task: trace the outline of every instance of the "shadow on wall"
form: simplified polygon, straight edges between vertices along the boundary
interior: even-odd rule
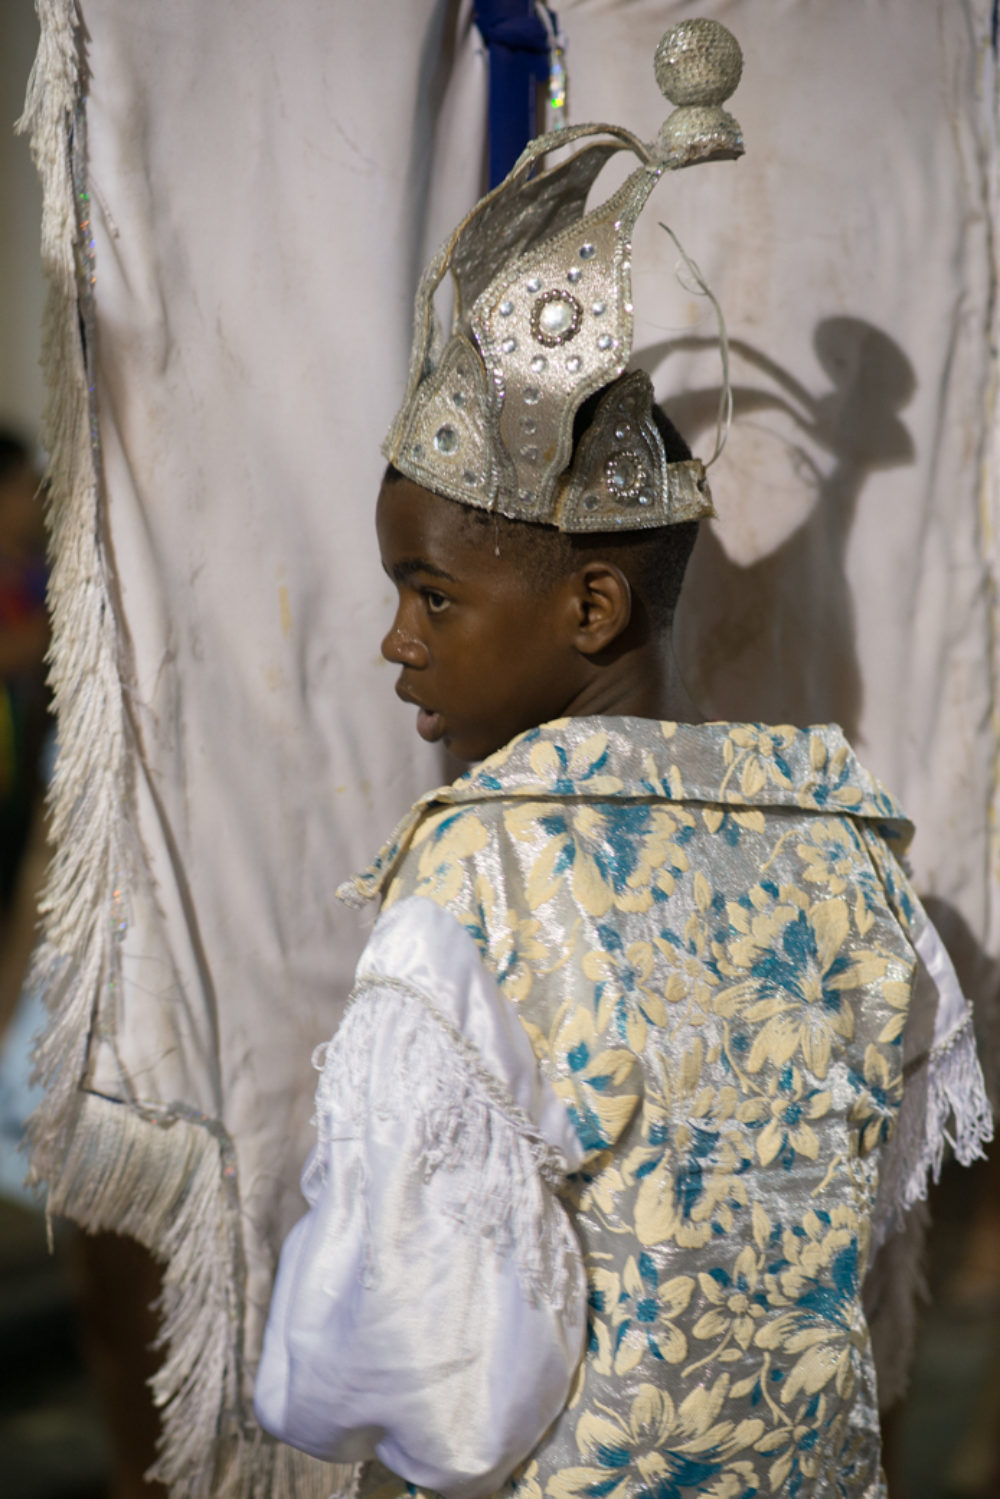
[[[808,506],[807,514],[771,550],[744,564],[728,556],[713,528],[704,525],[688,572],[678,620],[678,645],[683,673],[692,697],[706,717],[797,724],[838,721],[850,740],[857,736],[863,698],[851,596],[845,569],[846,550],[859,496],[870,473],[914,462],[914,443],[899,414],[913,396],[916,382],[911,364],[897,344],[873,324],[851,317],[834,317],[818,323],[812,344],[831,387],[815,395],[761,351],[738,339],[731,343],[733,361],[760,373],[767,383],[734,385],[733,394],[742,432],[760,431],[772,444],[777,435],[754,418],[767,413],[781,413],[793,472]],[[719,398],[718,387],[685,393],[669,402],[670,416],[694,447],[714,426]],[[636,360],[652,373],[669,352],[712,347],[709,340],[691,338],[662,343],[642,351]],[[727,485],[732,493],[742,478],[731,466]]]

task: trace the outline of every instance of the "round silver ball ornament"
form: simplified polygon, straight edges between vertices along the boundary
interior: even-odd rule
[[[654,72],[660,92],[676,106],[702,106],[719,105],[734,92],[740,80],[743,62],[741,49],[734,36],[721,23],[705,18],[696,18],[678,23],[663,36],[654,55]]]

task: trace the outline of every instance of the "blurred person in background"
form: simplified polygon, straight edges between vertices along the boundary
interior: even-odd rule
[[[50,632],[45,600],[47,577],[43,509],[37,469],[29,446],[15,433],[0,428],[0,1148],[0,1192],[18,1198],[26,1166],[18,1151],[25,1119],[37,1099],[28,1082],[30,1038],[42,1021],[41,1005],[18,1004],[35,936],[38,893],[47,857],[42,800],[46,775],[42,762],[51,733],[44,663]]]
[[[40,760],[47,719],[44,657],[50,636],[45,601],[47,573],[43,519],[38,477],[28,447],[18,436],[0,429],[0,920],[5,928],[11,913],[17,880],[41,786]]]

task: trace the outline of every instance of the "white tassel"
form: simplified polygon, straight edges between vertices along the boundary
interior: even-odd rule
[[[127,1105],[85,1093],[63,1171],[50,1180],[50,1209],[73,1218],[89,1231],[110,1228],[137,1239],[165,1263],[162,1308],[168,1356],[153,1381],[154,1395],[163,1412],[164,1439],[162,1455],[150,1476],[166,1483],[174,1499],[324,1499],[334,1493],[348,1495],[354,1469],[324,1464],[267,1439],[253,1424],[219,1431],[220,1413],[239,1410],[241,1308],[233,1298],[238,1206],[221,1196],[228,1144],[203,1122],[181,1119],[155,1121]]]
[[[73,1136],[95,1009],[118,977],[119,959],[115,914],[122,873],[135,863],[128,813],[130,785],[124,712],[118,666],[119,645],[108,577],[92,427],[92,399],[81,327],[88,323],[78,287],[89,256],[80,222],[88,215],[74,180],[73,151],[82,154],[82,28],[75,0],[38,0],[40,39],[20,129],[28,132],[43,191],[42,260],[49,284],[43,331],[42,363],[48,389],[41,436],[49,455],[48,520],[52,561],[48,600],[52,622],[49,675],[58,726],[59,753],[49,799],[54,854],[41,900],[42,936],[31,981],[41,987],[53,1019],[35,1051],[36,1068],[47,1094],[30,1127],[34,1179],[47,1179],[65,1158]]]
[[[131,740],[122,686],[124,650],[114,608],[115,591],[105,541],[92,389],[92,251],[85,170],[84,31],[77,0],[36,0],[41,34],[19,129],[28,133],[43,192],[41,254],[49,286],[43,329],[42,363],[48,391],[41,436],[49,455],[47,516],[52,564],[49,593],[52,634],[49,675],[57,721],[59,753],[49,797],[53,857],[42,898],[42,937],[31,974],[50,1011],[50,1024],[35,1048],[36,1073],[47,1091],[29,1126],[32,1179],[49,1185],[49,1213],[66,1213],[91,1230],[108,1229],[133,1236],[165,1263],[163,1304],[166,1359],[153,1384],[163,1410],[164,1438],[156,1472],[177,1499],[319,1499],[351,1490],[352,1470],[329,1467],[263,1438],[251,1421],[241,1353],[243,1257],[231,1157],[220,1130],[164,1109],[164,1116],[84,1092],[89,1043],[100,1009],[116,1004],[126,893],[147,877],[135,830]]]

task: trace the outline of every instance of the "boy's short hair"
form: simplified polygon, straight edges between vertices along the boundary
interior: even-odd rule
[[[620,566],[655,631],[665,629],[674,615],[687,564],[699,530],[697,520],[643,530],[587,532],[563,532],[550,525],[514,519],[452,501],[465,527],[483,535],[483,540],[516,563],[530,583],[544,591],[576,570],[591,557],[599,556]],[[691,459],[690,447],[662,408],[654,403],[651,413],[663,440],[668,462],[679,462]],[[593,393],[579,408],[574,423],[573,455],[590,425],[605,388]],[[389,485],[405,477],[390,464],[382,481]]]

